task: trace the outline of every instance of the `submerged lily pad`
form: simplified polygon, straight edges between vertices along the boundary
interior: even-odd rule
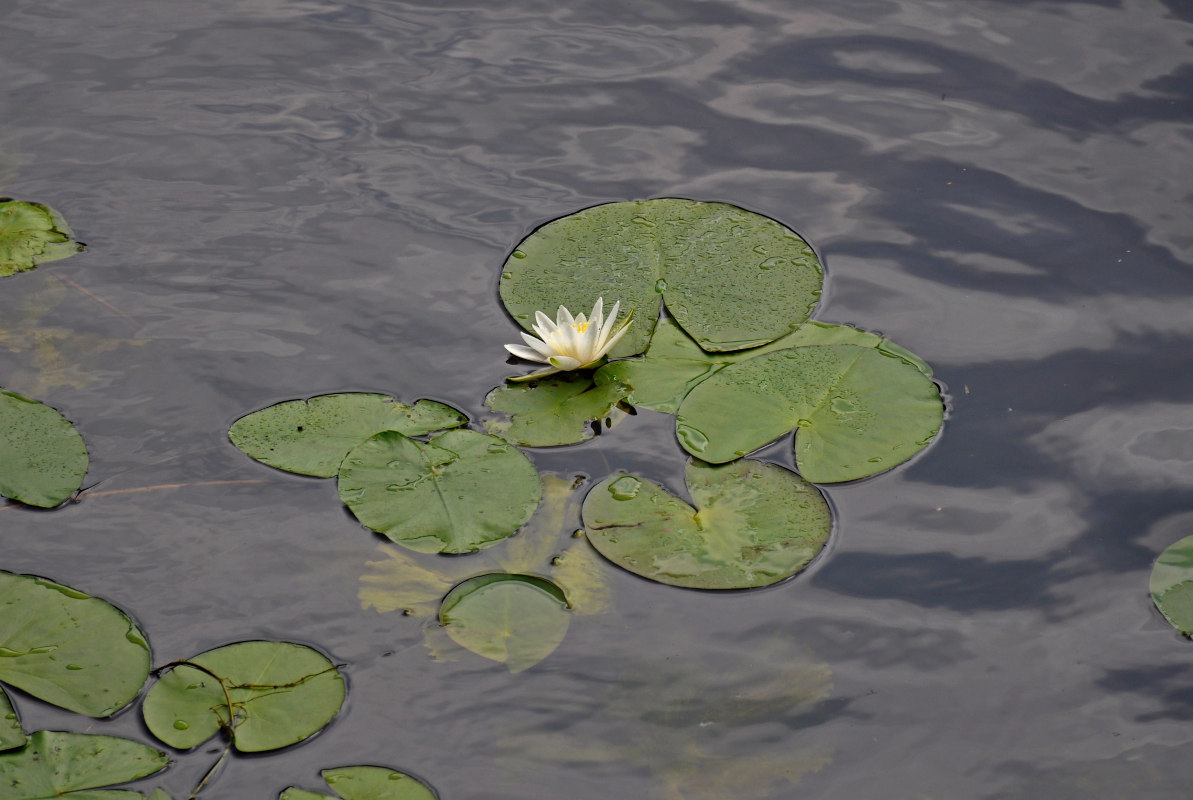
[[[82,438],[72,424],[53,408],[15,393],[0,390],[0,495],[34,506],[49,508],[59,505],[79,489],[88,467],[88,454]]]
[[[565,636],[570,620],[567,600],[562,590],[552,582],[530,575],[496,573],[471,578],[454,587],[443,600],[439,613],[440,621],[454,641],[471,651],[488,659],[506,664],[511,673],[517,673],[537,664],[553,652]]]
[[[122,790],[92,791],[105,787],[138,779],[159,771],[169,764],[169,760],[164,753],[138,742],[113,736],[45,731],[38,731],[30,734],[28,745],[19,750],[0,753],[0,796],[7,800],[48,800],[53,797],[77,800],[130,800],[144,797],[140,792]]]
[[[36,203],[0,198],[0,278],[31,269],[39,264],[66,258],[84,249],[84,245],[73,239],[73,233],[62,216],[48,206]]]
[[[667,584],[699,589],[737,589],[771,585],[801,571],[823,547],[831,531],[832,515],[820,491],[795,474],[776,465],[744,459],[719,467],[690,459],[686,469],[686,481],[695,509],[654,482],[628,474],[614,475],[594,486],[585,500],[582,511],[586,533],[595,548],[609,560],[638,575]]]
[[[351,451],[340,466],[338,485],[340,497],[362,524],[397,543],[420,552],[464,553],[479,550],[511,535],[532,516],[541,496],[540,477],[528,458],[515,447],[496,437],[466,430],[444,432],[424,444],[395,432],[378,433]]]
[[[518,324],[531,331],[536,310],[553,314],[560,303],[572,310],[590,308],[598,297],[636,311],[637,320],[611,354],[617,358],[642,352],[651,338],[661,300],[674,318],[705,350],[722,351],[753,347],[778,339],[807,319],[821,293],[822,273],[816,254],[795,232],[770,218],[727,204],[668,198],[595,206],[544,224],[521,242],[504,264],[500,286],[501,299]]]
[[[138,694],[149,674],[150,652],[144,634],[123,612],[102,600],[42,578],[0,571],[0,680],[54,705],[93,717],[106,717],[129,703]]]
[[[1193,637],[1193,535],[1179,540],[1161,553],[1153,567],[1149,584],[1149,590],[1155,604],[1167,620],[1184,635]]]
[[[20,720],[6,692],[0,686],[0,751],[9,750],[23,746],[27,740],[21,725]]]
[[[257,752],[277,749],[300,742],[323,728],[340,711],[345,695],[344,679],[334,664],[316,650],[297,644],[268,641],[247,641],[214,649],[175,665],[148,691],[142,707],[143,717],[151,733],[169,746],[184,750],[197,746],[222,730],[230,732],[234,747],[241,752]],[[234,711],[229,721],[229,702]]]
[[[400,403],[388,395],[364,393],[339,393],[283,402],[242,417],[231,426],[229,436],[234,445],[251,457],[273,467],[295,473],[320,477],[334,477],[341,461],[350,450],[376,433],[392,429],[410,437],[458,427],[467,423],[467,415],[444,404],[427,400],[416,401],[413,406]]]
[[[937,386],[921,370],[901,357],[878,350],[849,345],[788,348],[728,366],[691,390],[678,409],[676,429],[681,445],[692,455],[715,464],[730,461],[755,450],[797,427],[795,450],[798,469],[805,479],[818,483],[848,481],[874,475],[911,458],[935,437],[943,421],[943,406]]]
[[[280,794],[279,800],[367,800],[438,800],[434,791],[412,776],[386,768],[373,766],[353,766],[322,770],[320,774],[337,795],[333,795],[311,792],[291,786]]]
[[[505,418],[486,421],[485,426],[488,431],[518,445],[529,446],[553,446],[582,442],[595,436],[594,422],[611,425],[616,418],[625,415],[617,408],[630,392],[629,386],[610,380],[597,387],[591,373],[573,373],[550,376],[530,383],[508,384],[497,388],[486,397],[485,405],[495,411],[504,414]]]

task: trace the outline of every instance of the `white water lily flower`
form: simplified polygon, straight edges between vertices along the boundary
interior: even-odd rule
[[[588,368],[600,361],[624,335],[632,320],[632,310],[620,325],[615,325],[620,302],[615,302],[607,319],[603,315],[603,297],[597,300],[588,318],[582,312],[574,317],[563,305],[559,307],[555,322],[541,311],[536,312],[536,323],[533,327],[539,338],[524,333],[520,334],[527,345],[506,344],[505,348],[516,357],[550,365],[548,368],[512,380],[526,380],[564,371]]]

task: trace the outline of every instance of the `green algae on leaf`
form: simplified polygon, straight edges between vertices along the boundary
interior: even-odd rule
[[[29,736],[28,744],[22,749],[0,753],[0,796],[7,800],[48,800],[53,797],[71,800],[144,800],[142,793],[126,790],[99,790],[105,787],[138,779],[159,771],[168,765],[169,760],[164,753],[141,743],[113,736],[47,731],[36,731]]]
[[[1154,602],[1163,615],[1178,631],[1187,636],[1193,636],[1193,535],[1178,541],[1163,551],[1154,564],[1149,583],[1149,590]]]
[[[27,740],[21,725],[20,720],[7,694],[0,685],[0,751],[9,750],[23,746]]]
[[[485,399],[485,405],[505,417],[485,421],[486,430],[515,444],[526,446],[553,446],[582,442],[595,436],[594,422],[610,426],[625,414],[618,407],[631,391],[627,385],[610,380],[597,387],[590,373],[564,373],[525,383],[507,384],[492,391]]]
[[[661,303],[705,351],[724,351],[755,347],[781,337],[804,321],[818,301],[823,276],[817,257],[809,245],[793,231],[774,220],[729,204],[666,198],[595,206],[549,222],[533,232],[517,246],[503,267],[500,292],[503,303],[520,326],[531,331],[536,310],[552,314],[559,305],[587,309],[600,297],[635,311],[638,319],[610,355],[620,357],[642,352],[650,339]]]
[[[339,496],[364,526],[418,552],[466,553],[489,546],[513,534],[532,516],[542,494],[539,474],[526,456],[507,442],[492,436],[464,430],[444,432],[422,444],[394,431],[380,432],[352,450],[341,463],[338,479]]]
[[[31,269],[39,264],[66,258],[83,250],[85,245],[74,240],[73,233],[61,215],[50,207],[37,203],[18,201],[7,198],[0,198],[0,278]]]
[[[149,675],[150,653],[144,634],[123,612],[102,600],[42,578],[0,571],[0,670],[0,683],[7,683],[53,705],[93,717],[106,717],[133,701]]]
[[[433,790],[412,776],[387,768],[372,766],[352,766],[322,770],[320,774],[337,795],[331,795],[303,790],[296,787],[287,788],[279,795],[279,800],[358,800],[437,800],[437,795]]]
[[[345,681],[336,666],[323,655],[304,645],[270,641],[248,641],[220,647],[175,664],[149,689],[141,710],[149,732],[166,744],[182,751],[199,745],[222,730],[229,734],[235,748],[242,752],[259,752],[281,748],[300,742],[322,729],[339,712],[345,697]]]
[[[657,484],[630,474],[613,475],[593,487],[586,498],[582,509],[585,532],[595,548],[608,560],[645,578],[676,586],[705,589],[737,589],[771,585],[801,571],[824,546],[832,527],[831,511],[819,491],[799,476],[779,466],[752,460],[738,460],[720,467],[690,459],[686,469],[686,481],[695,509]]]
[[[440,622],[455,642],[478,655],[505,664],[512,673],[520,672],[538,663],[553,652],[565,636],[570,621],[567,600],[562,590],[554,583],[538,577],[520,574],[494,573],[471,578],[454,587],[443,600],[439,612]]]
[[[47,508],[55,507],[70,497],[80,488],[88,466],[88,454],[82,438],[72,424],[54,409],[44,404],[12,392],[0,390],[0,495],[29,505]]]
[[[244,416],[231,425],[229,436],[234,445],[254,459],[273,467],[295,473],[320,477],[333,477],[345,455],[354,447],[378,432],[392,430],[414,437],[467,424],[467,415],[436,401],[418,400],[411,406],[400,403],[389,395],[364,393],[339,393],[283,402]]]
[[[675,429],[681,445],[694,456],[716,464],[730,461],[753,451],[797,427],[795,449],[797,466],[802,477],[816,483],[849,481],[877,474],[909,459],[933,440],[942,425],[943,407],[938,387],[915,365],[898,355],[853,345],[820,345],[780,350],[726,367],[691,390],[679,407]]]

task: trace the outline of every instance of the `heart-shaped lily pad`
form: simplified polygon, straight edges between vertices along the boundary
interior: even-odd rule
[[[816,488],[785,468],[752,460],[739,460],[719,467],[693,460],[686,467],[686,481],[695,509],[651,481],[629,474],[613,475],[594,486],[585,499],[582,512],[586,534],[596,549],[607,559],[638,575],[670,585],[703,589],[734,589],[767,586],[801,571],[823,547],[831,531],[832,519],[828,504]]]
[[[322,729],[340,711],[345,695],[344,679],[334,664],[323,655],[306,646],[286,642],[248,641],[216,648],[176,664],[148,691],[141,711],[151,733],[169,746],[183,750],[195,747],[222,730],[230,733],[235,748],[242,752],[262,752],[298,743]],[[229,706],[234,710],[230,723]]]
[[[1149,584],[1149,590],[1155,604],[1167,620],[1184,635],[1193,637],[1193,535],[1179,540],[1161,553],[1153,567]]]
[[[364,393],[339,393],[283,402],[242,417],[231,426],[229,436],[234,445],[251,457],[276,468],[300,474],[324,477],[335,476],[340,463],[350,450],[376,433],[392,429],[411,437],[458,427],[467,423],[467,416],[454,408],[435,401],[418,400],[412,406],[399,403],[389,395]]]
[[[94,717],[106,717],[134,700],[148,676],[151,655],[143,633],[123,612],[104,601],[71,588],[34,576],[0,572],[0,680],[54,705]]]
[[[484,404],[505,417],[486,421],[485,426],[488,431],[518,445],[529,446],[551,446],[577,443],[595,436],[594,422],[610,426],[625,413],[617,408],[630,392],[628,386],[610,379],[599,386],[595,385],[591,373],[581,372],[550,376],[533,382],[509,384],[497,388],[487,396]]]
[[[531,331],[536,310],[552,315],[560,304],[572,310],[590,308],[599,297],[635,311],[637,320],[611,354],[617,358],[642,352],[651,338],[661,300],[681,327],[708,351],[726,351],[758,346],[783,336],[804,321],[818,301],[823,276],[817,257],[809,245],[793,231],[774,220],[728,204],[667,198],[596,206],[546,223],[521,242],[504,264],[500,286],[501,299],[518,324]]]
[[[0,278],[31,269],[39,264],[66,258],[83,250],[84,245],[74,240],[72,232],[64,219],[50,207],[37,203],[18,201],[7,198],[0,198]]]
[[[324,770],[320,773],[327,783],[337,794],[333,795],[311,792],[291,786],[280,794],[279,800],[359,800],[437,800],[436,794],[427,786],[412,776],[386,768],[373,766],[352,766]]]
[[[443,600],[439,614],[440,621],[454,641],[476,654],[506,664],[511,673],[520,672],[538,663],[556,649],[565,636],[570,620],[567,600],[562,590],[552,582],[531,575],[496,573],[471,578],[454,587]]]
[[[20,720],[6,692],[0,686],[0,751],[9,750],[23,746],[27,740],[21,725]]]
[[[0,495],[34,506],[49,508],[57,506],[79,489],[88,467],[88,454],[82,438],[72,424],[53,408],[15,393],[0,390]]]
[[[351,451],[341,465],[338,480],[339,496],[364,526],[418,552],[464,553],[487,547],[516,532],[532,515],[541,497],[541,481],[535,467],[518,449],[497,437],[466,430],[448,431],[423,444],[395,432],[378,433]]]
[[[937,386],[917,366],[892,353],[850,345],[800,347],[781,350],[728,366],[689,391],[678,409],[676,429],[681,445],[692,455],[715,464],[730,461],[755,450],[791,430],[798,427],[795,449],[798,469],[805,479],[818,483],[848,481],[874,475],[909,459],[935,437],[943,420],[943,406]]]
[[[7,800],[49,800],[54,797],[70,800],[144,800],[142,793],[123,790],[99,790],[105,787],[138,779],[162,770],[170,762],[165,754],[141,743],[113,736],[45,731],[31,733],[27,747],[0,754],[0,796]]]

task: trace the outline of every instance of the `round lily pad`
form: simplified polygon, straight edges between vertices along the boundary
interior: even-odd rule
[[[608,421],[631,390],[627,385],[609,380],[599,386],[594,385],[592,373],[568,373],[543,378],[533,382],[509,384],[497,388],[486,397],[484,404],[504,417],[486,421],[485,426],[488,431],[518,445],[531,446],[550,446],[579,443],[595,436],[594,422]]]
[[[0,495],[34,506],[52,508],[72,496],[80,487],[88,466],[88,454],[82,438],[72,424],[53,408],[15,393],[0,390]]]
[[[822,271],[813,249],[793,231],[774,220],[729,204],[669,198],[598,205],[544,224],[519,244],[503,266],[500,293],[506,308],[521,326],[531,331],[537,310],[552,315],[560,304],[572,310],[590,308],[599,297],[637,312],[635,323],[610,354],[616,358],[642,352],[651,338],[661,300],[682,328],[705,350],[722,351],[755,347],[781,337],[803,322],[817,303],[821,291]]]
[[[74,240],[72,232],[64,219],[50,207],[37,203],[0,198],[0,278],[31,269],[39,264],[66,258],[84,249],[84,245]]]
[[[565,636],[570,620],[567,600],[562,590],[552,582],[530,575],[495,573],[472,578],[455,586],[441,602],[439,620],[454,641],[471,651],[486,658],[503,663],[515,674],[536,664],[553,652]]]
[[[800,572],[825,545],[832,527],[831,511],[819,490],[795,474],[776,465],[744,459],[720,467],[690,459],[686,469],[686,481],[695,509],[656,483],[630,474],[613,475],[594,486],[584,501],[582,512],[586,535],[597,550],[610,561],[645,578],[676,586],[704,589],[738,589],[770,585]]]
[[[339,393],[283,402],[244,416],[231,425],[229,436],[234,445],[251,457],[276,468],[295,473],[320,477],[334,477],[343,458],[353,448],[380,431],[395,430],[410,437],[466,425],[468,418],[463,413],[442,403],[426,400],[416,401],[413,406],[400,403],[389,395],[364,393]]]
[[[280,794],[279,800],[376,800],[437,800],[437,796],[433,790],[412,776],[386,768],[373,766],[353,766],[322,770],[321,775],[337,794],[333,795],[311,792],[291,786]]]
[[[34,576],[0,572],[0,681],[20,689],[51,704],[93,717],[107,717],[135,699],[149,674],[150,652],[144,634],[123,612],[104,601],[77,590]]]
[[[1162,552],[1153,567],[1149,584],[1149,590],[1155,604],[1167,620],[1184,635],[1193,637],[1193,535],[1179,540]]]
[[[445,432],[422,444],[396,432],[379,433],[352,450],[341,464],[338,480],[340,497],[362,524],[397,543],[420,552],[464,553],[487,547],[516,532],[532,515],[541,497],[541,480],[530,460],[514,446],[494,436],[465,430]]]
[[[874,475],[911,458],[935,437],[943,421],[943,407],[938,388],[916,365],[893,353],[852,345],[806,346],[780,350],[726,367],[691,390],[678,408],[676,431],[681,445],[692,455],[715,464],[730,461],[755,450],[791,430],[798,427],[795,450],[798,469],[805,479],[818,483],[848,481]]]
[[[0,754],[0,796],[8,800],[49,800],[53,797],[82,800],[117,800],[121,798],[143,798],[139,792],[113,790],[91,791],[141,778],[159,771],[168,765],[169,760],[164,753],[138,742],[113,736],[47,731],[31,733],[27,747]]]
[[[345,698],[345,682],[337,667],[323,655],[304,645],[270,641],[248,641],[216,648],[172,666],[148,692],[141,709],[150,732],[167,745],[182,750],[197,746],[222,730],[231,732],[233,744],[240,752],[262,752],[298,743],[322,729],[339,711]],[[233,710],[233,721],[229,723],[229,702]]]

